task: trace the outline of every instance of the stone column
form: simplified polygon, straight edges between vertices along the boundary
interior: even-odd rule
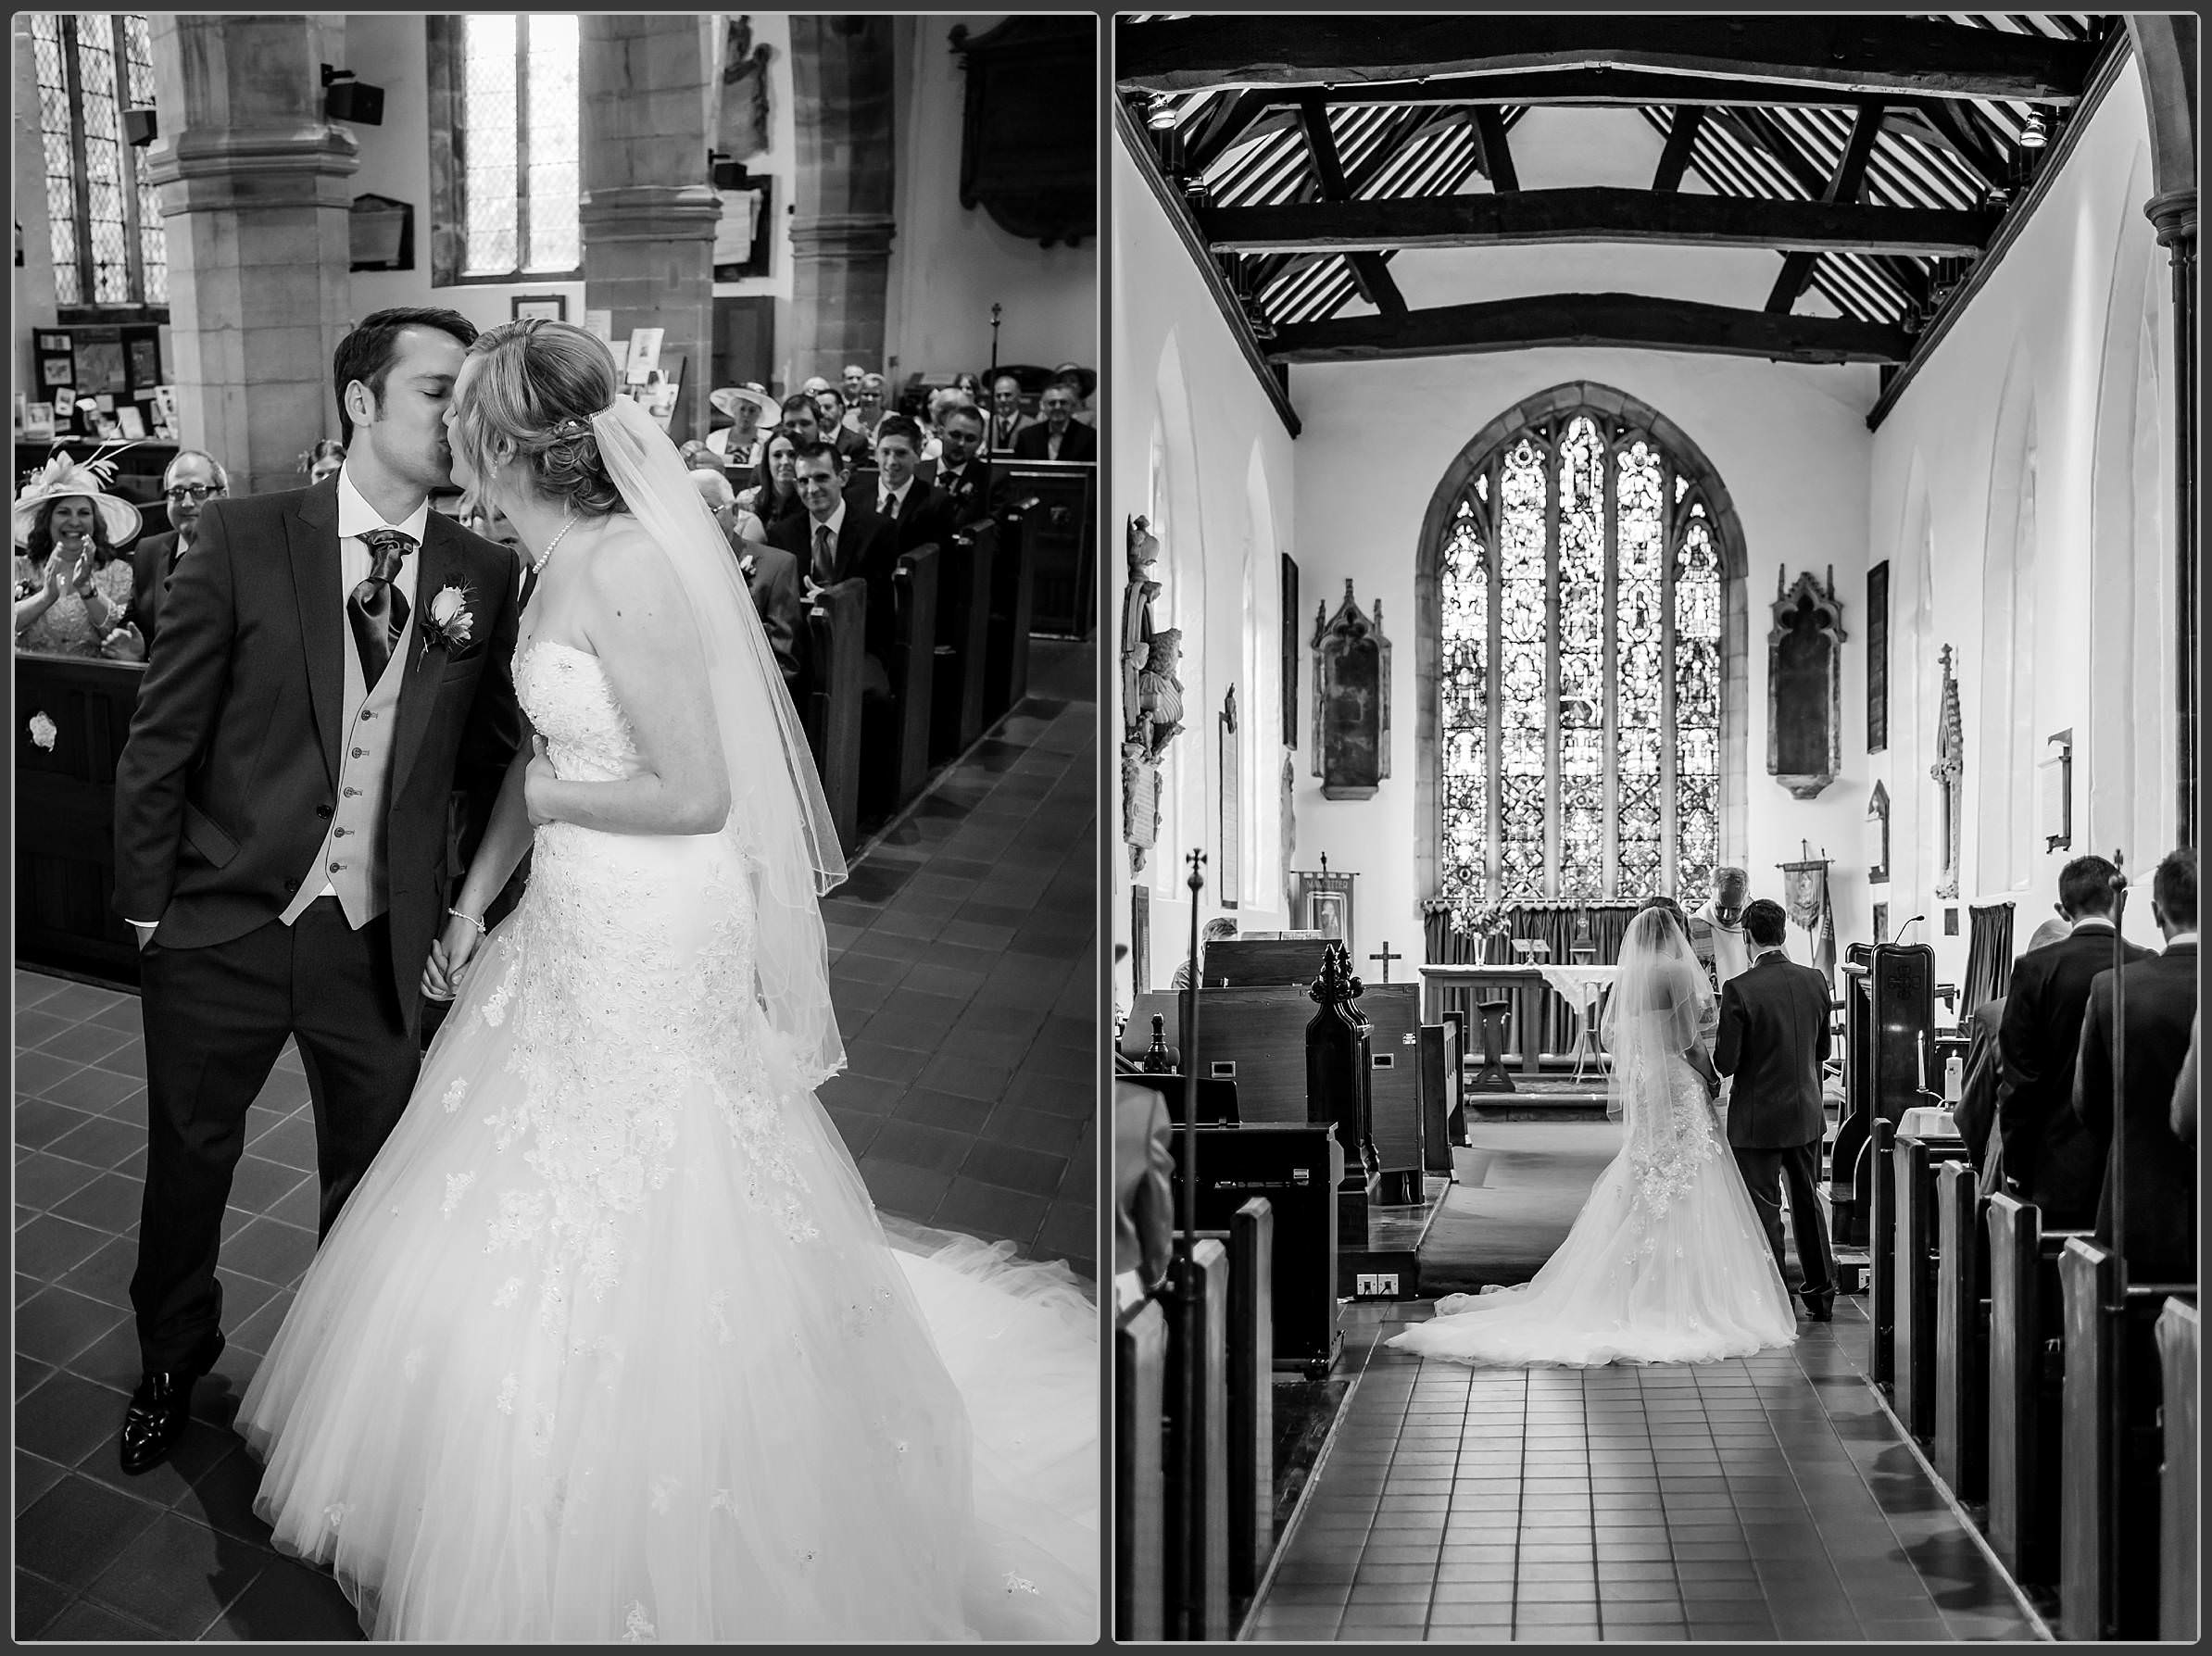
[[[154,15],[149,18],[160,131],[146,157],[166,228],[172,340],[170,379],[177,388],[182,443],[213,453],[230,470],[235,494],[297,486],[297,457],[317,436],[338,429],[330,362],[350,316],[349,178],[358,164],[354,134],[323,119],[319,64],[329,60],[327,30],[305,15]]]
[[[582,31],[582,232],[586,308],[609,310],[618,348],[638,326],[663,328],[662,361],[681,355],[685,362],[684,392],[669,432],[677,442],[706,433],[712,370],[712,245],[722,207],[708,177],[710,64],[697,15],[584,14]]]
[[[2163,193],[2146,204],[2145,210],[2171,257],[2174,303],[2176,443],[2175,452],[2179,744],[2177,845],[2196,845],[2195,781],[2195,737],[2198,704],[2197,621],[2197,417],[2195,294],[2197,271],[2197,200],[2193,187]]]
[[[882,370],[886,344],[889,249],[894,232],[893,19],[887,16],[808,15],[790,19],[798,158],[792,232],[794,332],[790,359],[795,383],[816,373],[835,381],[848,361]]]

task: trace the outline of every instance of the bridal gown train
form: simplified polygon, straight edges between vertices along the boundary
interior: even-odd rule
[[[1020,1263],[972,1238],[911,1231],[890,1246],[852,1160],[811,1091],[778,1076],[753,984],[745,854],[728,836],[647,837],[541,825],[524,901],[482,945],[403,1119],[324,1242],[242,1405],[238,1427],[267,1468],[257,1506],[283,1549],[332,1566],[374,1637],[539,1642],[1096,1637],[1098,1364],[1095,1306],[1065,1267]],[[542,642],[517,658],[516,688],[563,779],[615,780],[637,762],[628,728],[594,656]]]
[[[1680,1057],[1615,1083],[1641,1089],[1627,1110],[1628,1132],[1621,1150],[1600,1176],[1560,1248],[1524,1286],[1439,1298],[1433,1320],[1411,1326],[1389,1343],[1424,1355],[1477,1364],[1520,1366],[1710,1361],[1793,1343],[1796,1334],[1792,1304],[1699,1074]]]

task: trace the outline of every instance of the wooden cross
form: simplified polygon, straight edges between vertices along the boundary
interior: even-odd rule
[[[1388,940],[1384,941],[1381,952],[1368,956],[1369,960],[1381,962],[1383,973],[1382,982],[1387,985],[1389,981],[1389,964],[1391,960],[1404,959],[1404,954],[1391,952]]]

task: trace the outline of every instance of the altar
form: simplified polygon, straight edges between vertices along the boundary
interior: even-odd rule
[[[1619,966],[1583,963],[1422,963],[1423,1022],[1441,1021],[1443,994],[1449,989],[1494,988],[1512,991],[1518,1004],[1514,1018],[1521,1032],[1520,1070],[1528,1077],[1540,1073],[1542,1055],[1538,1012],[1542,992],[1550,989],[1565,998],[1577,1023],[1573,1048],[1577,1080],[1592,1066],[1602,1072],[1607,1060],[1596,1035],[1604,998],[1620,973]],[[1503,1024],[1506,1003],[1478,1004],[1480,1066],[1468,1089],[1478,1092],[1516,1091],[1503,1062]]]

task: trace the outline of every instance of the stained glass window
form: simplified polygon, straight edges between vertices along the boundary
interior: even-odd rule
[[[573,271],[580,264],[580,24],[575,14],[471,14],[462,18],[462,61],[459,79],[463,276],[482,279]]]
[[[30,14],[57,305],[63,307],[120,307],[167,304],[166,237],[152,185],[144,173],[143,152],[125,142],[121,119],[125,109],[152,107],[154,91],[147,22],[142,14]]]
[[[1464,923],[1478,910],[1519,901],[1633,900],[1660,891],[1703,899],[1719,855],[1722,594],[1719,544],[1703,488],[1650,433],[1616,418],[1584,409],[1553,416],[1508,439],[1475,472],[1454,509],[1439,556],[1440,892]]]

